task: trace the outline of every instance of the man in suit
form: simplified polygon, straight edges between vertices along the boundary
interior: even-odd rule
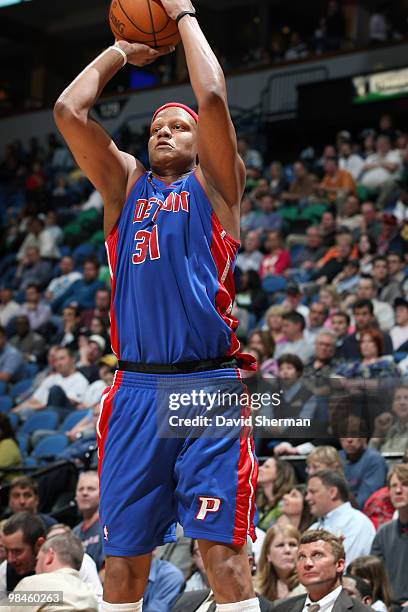
[[[345,552],[341,539],[324,530],[312,530],[304,533],[301,538],[297,556],[297,573],[300,581],[306,588],[308,594],[287,599],[274,605],[272,609],[275,612],[367,612],[371,609],[358,601],[350,598],[342,587],[341,580],[345,565]]]

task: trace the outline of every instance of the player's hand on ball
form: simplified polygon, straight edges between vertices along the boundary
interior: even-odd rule
[[[185,11],[195,12],[194,6],[190,0],[161,0],[163,6],[165,10],[171,19],[175,20],[179,14]]]
[[[166,46],[155,49],[146,45],[138,43],[131,43],[124,40],[116,40],[116,46],[118,46],[126,53],[127,57],[128,63],[140,67],[150,64],[160,57],[174,51],[175,47],[173,46]]]

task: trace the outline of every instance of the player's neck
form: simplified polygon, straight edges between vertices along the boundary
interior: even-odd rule
[[[184,173],[177,173],[172,169],[169,168],[168,170],[162,169],[159,173],[152,169],[151,172],[153,177],[169,185],[176,181],[181,179],[187,176],[196,169],[195,165]]]

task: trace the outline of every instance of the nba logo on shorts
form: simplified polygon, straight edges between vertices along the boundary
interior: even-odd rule
[[[104,540],[107,541],[108,541],[108,530],[107,525],[104,525],[103,531],[104,535]]]
[[[221,501],[219,498],[199,496],[200,507],[198,512],[195,518],[198,520],[204,520],[208,513],[216,513],[220,510]]]

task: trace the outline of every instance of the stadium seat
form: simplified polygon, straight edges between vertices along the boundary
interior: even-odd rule
[[[28,444],[29,438],[28,434],[18,432],[16,435],[17,442],[20,450],[21,454],[24,455],[27,453],[28,448]]]
[[[23,433],[30,434],[39,429],[50,430],[55,430],[59,418],[57,413],[51,410],[41,410],[34,414],[30,415],[20,428],[18,433]]]
[[[41,439],[36,446],[30,455],[37,460],[42,460],[53,459],[68,446],[69,442],[68,438],[63,434],[53,434],[48,436]]]
[[[26,363],[24,367],[24,374],[25,378],[31,378],[35,376],[38,372],[39,368],[37,364],[35,363]]]
[[[14,431],[17,429],[19,421],[19,417],[18,414],[14,413],[8,413],[7,415]]]
[[[2,381],[0,381],[0,395],[4,395],[6,393],[7,387],[6,383]]]
[[[78,410],[67,415],[59,428],[59,432],[66,432],[73,428],[81,419],[85,417],[89,410]]]
[[[9,412],[13,405],[13,401],[10,396],[5,395],[1,395],[3,396],[0,396],[0,412],[6,413]]]
[[[32,378],[26,378],[22,380],[13,385],[12,390],[11,388],[10,394],[13,399],[15,399],[20,395],[25,392],[31,387],[32,383]]]
[[[82,264],[85,258],[94,256],[95,254],[94,246],[88,243],[82,243],[73,249],[72,256],[77,264]]]
[[[267,293],[272,293],[282,291],[284,291],[286,284],[286,280],[284,277],[277,275],[272,275],[264,278],[262,284],[263,290]]]

